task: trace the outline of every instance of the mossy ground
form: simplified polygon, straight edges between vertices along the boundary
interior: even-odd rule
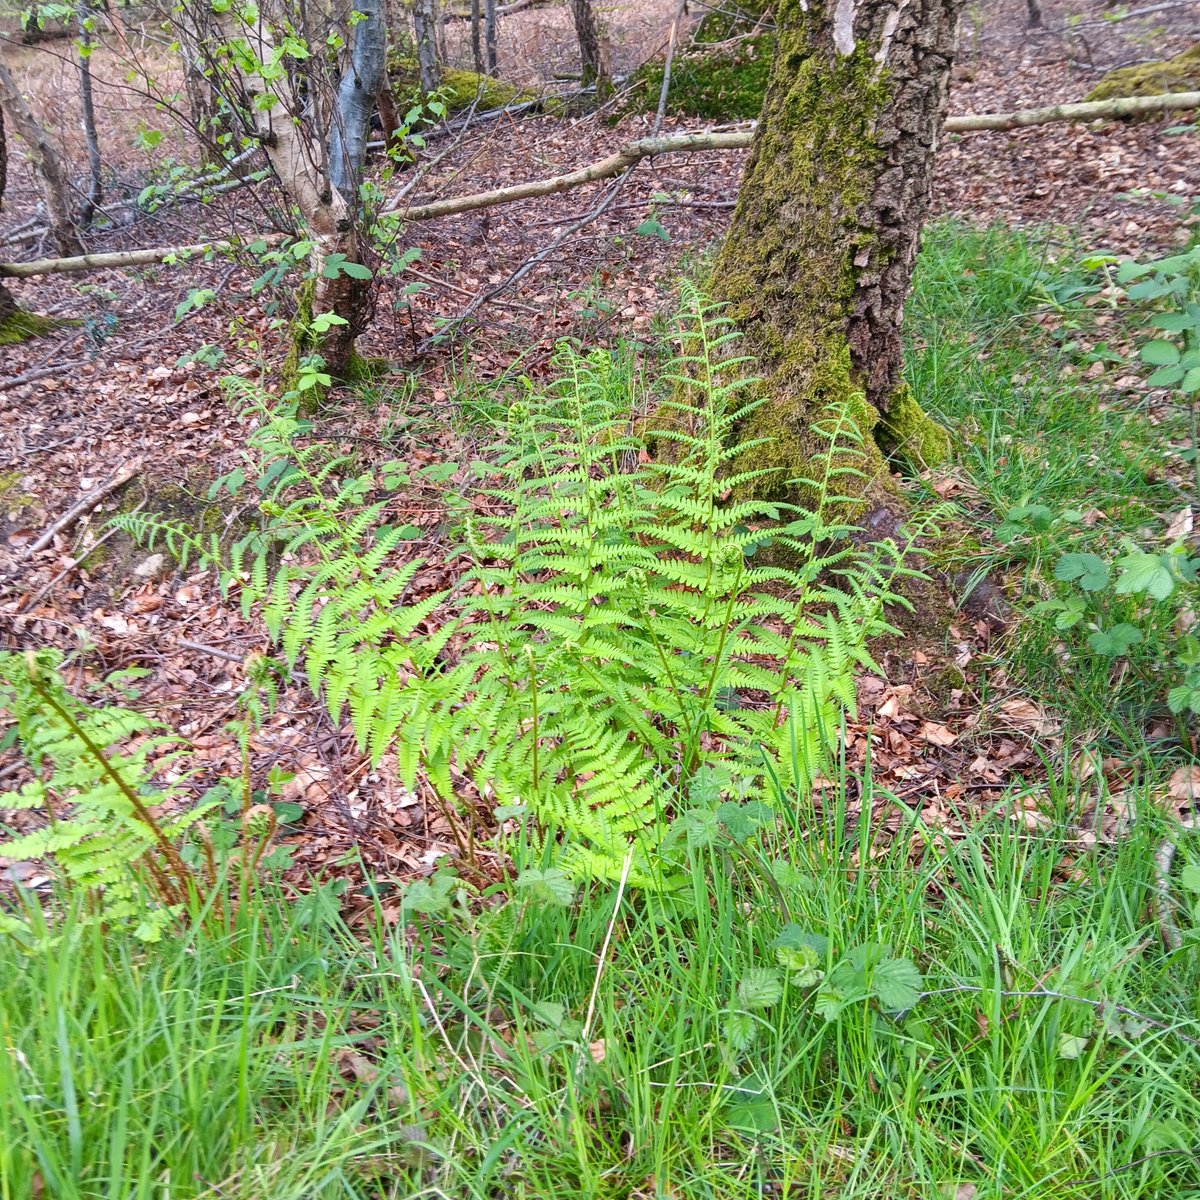
[[[227,543],[250,531],[252,524],[244,517],[229,523],[226,510],[218,500],[207,498],[212,476],[201,467],[183,471],[182,479],[177,476],[169,478],[146,475],[138,476],[121,490],[117,507],[118,513],[129,513],[140,505],[141,511],[167,520],[183,522],[207,542],[215,533]],[[83,558],[81,566],[89,574],[91,585],[108,595],[118,595],[137,580],[132,572],[153,553],[121,531]]]
[[[1120,97],[1153,95],[1200,90],[1200,42],[1178,55],[1166,60],[1138,64],[1109,72],[1086,97],[1089,102]]]
[[[681,43],[673,60],[666,112],[673,115],[694,117],[714,121],[732,121],[756,118],[761,110],[776,44],[769,16],[770,5],[754,0],[738,5],[723,5],[707,11],[686,45]],[[664,59],[644,63],[627,82],[629,97],[622,112],[655,112],[659,101],[665,64]]]
[[[672,115],[693,117],[713,121],[733,121],[756,118],[761,110],[774,47],[774,35],[763,33],[743,40],[733,47],[706,51],[701,43],[674,58],[666,112]],[[622,111],[655,112],[659,101],[664,69],[663,61],[652,61],[641,66],[630,79],[630,99]]]
[[[71,323],[60,318],[48,317],[18,309],[0,322],[0,345],[15,345],[48,334]]]

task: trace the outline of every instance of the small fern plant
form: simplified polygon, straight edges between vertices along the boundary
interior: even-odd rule
[[[193,895],[212,882],[216,871],[209,856],[203,880],[185,862],[179,843],[204,819],[212,804],[187,804],[179,787],[155,782],[180,758],[184,744],[138,711],[113,704],[93,708],[74,697],[64,685],[58,652],[0,653],[0,708],[13,722],[5,739],[18,743],[31,769],[32,779],[17,790],[0,794],[0,811],[37,811],[44,822],[36,830],[0,839],[0,855],[10,859],[49,860],[56,864],[68,886],[88,893],[93,914],[106,922],[136,922],[135,933],[144,940],[156,940]],[[0,911],[0,931],[19,932],[24,923]]]
[[[410,558],[375,495],[380,481],[308,436],[290,398],[278,407],[238,385],[263,414],[249,464],[266,479],[262,529],[230,551],[140,513],[121,518],[127,529],[214,565],[248,608],[259,607],[284,656],[339,718],[347,709],[359,742],[376,759],[393,747],[408,785],[424,777],[448,804],[483,796],[531,817],[534,852],[561,840],[565,871],[663,889],[682,879],[686,818],[694,805],[769,801],[779,775],[802,788],[812,781],[854,695],[854,671],[872,665],[866,640],[888,628],[882,616],[904,553],[890,544],[860,555],[828,514],[845,510],[842,482],[854,471],[856,426],[849,413],[829,413],[814,478],[799,482],[816,499],[809,509],[748,498],[766,471],[739,469],[749,449],[736,432],[757,404],[729,321],[695,289],[684,288],[676,357],[653,380],[640,380],[628,355],[559,347],[556,383],[542,393],[527,383],[509,415],[462,543],[450,557],[462,567],[456,588],[408,599],[421,560]],[[653,415],[642,431],[634,414],[643,385],[653,398]],[[757,565],[753,556],[768,541],[778,565]],[[646,452],[650,442],[671,450],[655,459]]]

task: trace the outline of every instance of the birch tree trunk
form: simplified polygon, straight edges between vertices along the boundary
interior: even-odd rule
[[[375,104],[375,97],[383,89],[386,65],[386,27],[381,0],[354,0],[354,8],[361,18],[353,28],[354,41],[350,61],[339,83],[330,146],[330,181],[350,206],[357,205],[357,192],[365,161],[370,120]],[[393,130],[385,130],[385,139],[391,136]]]
[[[322,159],[332,137],[322,143],[298,116],[303,111],[286,73],[266,85],[252,76],[245,81],[256,125],[255,132],[280,183],[300,213],[313,248],[310,255],[311,285],[300,298],[292,357],[312,353],[320,354],[330,375],[341,379],[350,375],[356,337],[361,330],[369,283],[344,270],[345,263],[357,274],[362,264],[355,206],[338,187],[333,186],[322,171]],[[255,25],[246,27],[260,61],[267,62],[273,51],[273,36],[260,15]],[[320,313],[334,313],[342,322],[317,335],[308,328],[312,316]],[[344,138],[337,157],[345,173],[349,148]],[[351,196],[357,191],[357,178],[351,188],[346,174],[341,175]],[[371,6],[380,21],[376,0],[356,0]],[[353,75],[353,61],[345,69]]]
[[[0,100],[17,132],[25,142],[26,151],[41,186],[46,209],[48,229],[59,253],[63,257],[82,254],[84,249],[78,235],[66,175],[61,157],[36,119],[8,70],[0,63]]]
[[[932,463],[948,452],[948,435],[928,418],[902,382],[900,326],[923,223],[928,214],[935,149],[945,115],[957,19],[965,0],[781,0],[776,8],[777,46],[759,123],[728,236],[713,270],[713,289],[745,334],[747,351],[758,357],[768,400],[747,421],[744,436],[775,439],[748,452],[745,467],[780,467],[768,490],[783,494],[787,481],[810,476],[813,456],[827,446],[814,426],[835,411],[851,413],[862,441],[855,465],[867,477],[855,485],[867,511],[886,504],[891,491],[885,455],[895,453],[914,463]]]

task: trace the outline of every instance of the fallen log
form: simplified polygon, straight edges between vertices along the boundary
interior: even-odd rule
[[[719,132],[698,132],[634,140],[609,156],[562,175],[406,207],[396,204],[384,211],[397,212],[407,221],[425,221],[474,211],[561,192],[617,176],[642,159],[670,153],[741,149],[752,145],[754,124],[742,128]],[[1057,105],[1045,108],[1004,113],[959,115],[948,118],[944,127],[947,133],[1013,130],[1056,122],[1087,122],[1162,112],[1200,109],[1200,91]],[[47,274],[127,267],[161,262],[173,256],[234,249],[255,240],[277,245],[286,235],[274,233],[236,242],[226,241],[0,264],[0,278],[24,278]]]

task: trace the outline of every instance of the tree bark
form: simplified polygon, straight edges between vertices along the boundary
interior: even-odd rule
[[[3,212],[3,201],[7,180],[7,146],[4,121],[3,108],[0,106],[0,212]],[[2,328],[17,311],[16,301],[2,283],[0,283],[0,328]]]
[[[495,75],[497,71],[498,60],[497,49],[498,36],[497,23],[497,9],[496,0],[484,0],[484,32],[486,71],[487,75]]]
[[[440,81],[440,73],[438,61],[436,18],[434,0],[415,0],[413,12],[414,32],[419,68],[420,86],[423,94],[428,95],[436,90]]]
[[[382,90],[385,77],[386,27],[381,0],[354,0],[354,8],[363,18],[354,26],[351,58],[338,85],[336,112],[330,147],[330,180],[350,206],[357,205],[357,191],[365,161],[370,119],[374,107],[376,94]],[[385,130],[385,137],[390,137],[393,131]]]
[[[607,90],[608,76],[602,50],[599,26],[591,0],[570,0],[573,18],[580,49],[583,87],[596,86],[598,93]]]
[[[841,478],[838,491],[853,486],[867,506],[890,490],[885,454],[895,452],[915,463],[932,463],[948,452],[948,436],[925,415],[903,384],[900,327],[923,223],[928,213],[935,150],[946,110],[956,23],[964,0],[781,0],[776,9],[777,50],[731,229],[713,270],[712,289],[745,334],[747,351],[757,357],[767,400],[746,422],[745,437],[774,439],[748,453],[747,467],[779,468],[762,490],[784,494],[790,481],[811,476],[814,457],[829,447],[821,426],[835,414],[849,416],[861,441],[853,454],[861,479]]]
[[[84,249],[78,235],[66,177],[60,155],[33,114],[8,70],[0,63],[0,100],[17,132],[25,142],[26,150],[42,188],[50,234],[60,254],[64,256],[81,255]]]
[[[103,195],[102,162],[95,116],[90,58],[91,50],[91,8],[88,0],[80,0],[76,11],[78,34],[78,61],[82,125],[86,140],[89,168],[88,190],[79,211],[79,226],[85,230],[91,225]]]
[[[484,74],[483,53],[482,49],[481,26],[482,17],[480,0],[471,0],[470,15],[470,35],[473,65],[476,74]]]

